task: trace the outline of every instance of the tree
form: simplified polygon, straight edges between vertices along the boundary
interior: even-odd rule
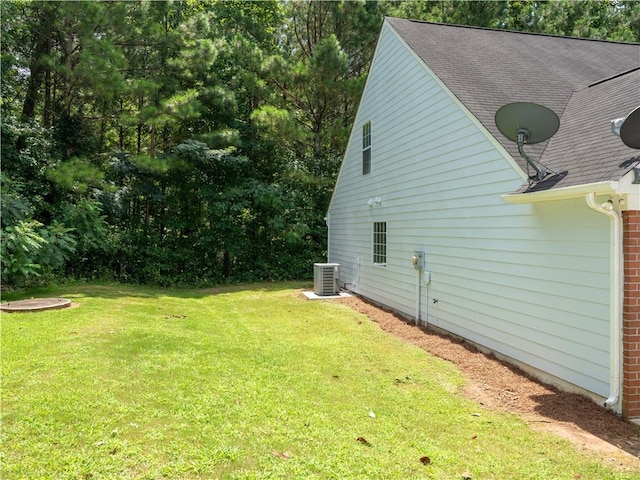
[[[542,22],[545,33],[549,33],[568,36],[624,41],[640,41],[640,4],[636,2],[624,2],[612,0],[596,2],[588,1],[573,1],[562,0],[555,2],[550,2],[544,5]]]
[[[388,1],[383,0],[381,7],[385,14],[390,16],[443,23],[477,26],[491,28],[496,28],[506,12],[508,3],[515,3],[504,1],[478,2],[470,2],[457,0],[431,1],[398,1],[394,0]]]
[[[280,52],[266,60],[265,67],[268,78],[275,91],[269,102],[254,112],[254,121],[272,135],[277,136],[284,145],[295,150],[298,157],[316,159],[326,156],[339,156],[343,153],[364,81],[382,19],[375,3],[355,2],[320,2],[306,1],[287,3],[289,21],[282,31]]]
[[[323,219],[364,86],[384,14],[476,26],[620,40],[640,40],[640,4],[628,1],[498,1],[494,2],[428,1],[304,1],[160,1],[0,2],[3,27],[1,39],[1,114],[3,271],[21,282],[38,273],[62,272],[93,277],[106,274],[123,280],[152,283],[201,282],[310,276],[309,262],[324,257],[326,230]],[[73,250],[77,258],[73,265],[65,260]]]
[[[640,41],[640,5],[634,1],[606,0],[596,2],[587,0],[558,0],[553,2],[530,0],[510,0],[490,2],[469,2],[457,0],[428,1],[420,0],[407,2],[391,0],[387,1],[383,0],[381,7],[386,15],[437,22],[560,35],[621,41]]]

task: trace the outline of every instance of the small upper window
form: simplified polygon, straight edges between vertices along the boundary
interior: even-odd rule
[[[363,125],[362,135],[363,141],[362,164],[362,169],[363,175],[369,174],[371,171],[371,122],[367,122],[367,123]]]
[[[382,266],[386,265],[387,259],[387,227],[386,222],[373,222],[373,264]]]

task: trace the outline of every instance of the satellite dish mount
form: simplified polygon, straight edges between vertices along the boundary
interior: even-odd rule
[[[531,157],[524,150],[524,145],[538,143],[545,141],[555,134],[559,127],[559,119],[553,111],[541,105],[527,102],[517,102],[504,105],[495,113],[495,123],[502,134],[509,139],[517,143],[519,153],[534,170],[536,174],[529,178],[536,181],[542,181],[549,172],[556,173]]]
[[[539,181],[543,180],[546,176],[548,172],[547,167],[538,162],[528,155],[524,150],[524,144],[527,143],[531,130],[528,128],[518,128],[517,139],[518,150],[520,154],[535,171],[535,180]]]

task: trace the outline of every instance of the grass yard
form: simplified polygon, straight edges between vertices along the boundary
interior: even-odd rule
[[[295,284],[269,284],[211,291],[150,289],[127,286],[68,286],[55,290],[31,292],[27,296],[62,296],[72,299],[79,307],[37,313],[1,314],[2,372],[2,479],[281,479],[511,479],[638,479],[638,474],[616,472],[573,449],[565,440],[532,431],[517,417],[486,410],[458,395],[463,379],[455,367],[385,333],[364,316],[331,301],[311,302],[302,298]]]

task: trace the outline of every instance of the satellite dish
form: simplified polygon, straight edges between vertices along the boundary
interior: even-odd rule
[[[553,111],[544,106],[538,104],[526,102],[518,102],[505,105],[499,108],[495,115],[495,121],[496,125],[502,134],[509,139],[516,142],[518,141],[518,135],[521,130],[528,130],[528,135],[524,143],[531,144],[539,143],[548,139],[556,133],[559,127],[559,118]]]
[[[640,105],[628,115],[620,127],[620,136],[624,144],[631,148],[640,149]]]
[[[541,181],[548,174],[548,169],[527,155],[524,151],[524,144],[533,144],[546,141],[556,133],[560,124],[558,116],[551,110],[542,105],[528,102],[516,102],[501,106],[495,114],[495,123],[500,132],[507,138],[517,143],[519,152],[529,165],[533,167],[536,172],[535,179]]]

